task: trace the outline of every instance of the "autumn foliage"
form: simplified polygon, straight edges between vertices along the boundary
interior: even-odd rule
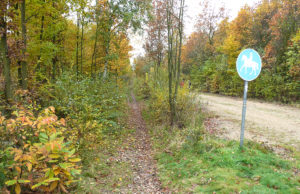
[[[8,180],[4,183],[9,187],[14,187],[15,192],[19,194],[23,190],[31,190],[43,192],[62,191],[67,192],[66,186],[68,186],[75,181],[75,176],[80,174],[80,167],[77,163],[81,161],[76,155],[74,146],[73,149],[71,142],[67,143],[66,139],[63,135],[67,129],[65,120],[56,118],[54,107],[50,107],[41,112],[38,116],[34,116],[33,112],[23,107],[21,107],[13,112],[14,117],[10,119],[5,119],[5,117],[1,116],[1,142],[3,147],[6,143],[10,145],[2,154],[6,154],[8,158],[8,162],[6,161],[5,175]]]

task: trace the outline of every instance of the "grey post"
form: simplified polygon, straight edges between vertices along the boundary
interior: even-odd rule
[[[241,130],[240,141],[240,145],[241,149],[243,147],[244,137],[245,123],[246,109],[247,95],[248,85],[248,81],[245,81],[244,92],[243,102],[242,117]]]

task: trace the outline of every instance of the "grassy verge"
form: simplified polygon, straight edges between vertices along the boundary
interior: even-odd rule
[[[174,150],[171,152],[163,152],[158,155],[158,159],[161,178],[164,184],[168,185],[181,192],[212,192],[217,191],[223,193],[238,192],[249,193],[295,193],[299,192],[300,186],[299,182],[300,180],[297,176],[297,169],[292,162],[281,159],[259,145],[251,142],[246,143],[244,151],[239,149],[237,141],[226,141],[220,140],[214,139],[207,140],[192,146],[188,144],[184,144],[180,150]]]

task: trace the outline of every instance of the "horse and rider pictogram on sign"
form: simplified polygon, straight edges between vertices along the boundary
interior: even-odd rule
[[[245,49],[239,54],[236,65],[237,71],[238,73],[241,78],[246,81],[251,81],[257,78],[261,71],[262,64],[261,59],[259,55],[255,50],[251,49]]]

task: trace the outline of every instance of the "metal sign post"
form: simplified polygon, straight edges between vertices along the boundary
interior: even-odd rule
[[[243,104],[242,115],[241,131],[240,138],[240,147],[243,147],[244,137],[245,120],[246,113],[246,109],[247,95],[248,85],[248,81],[245,81],[244,90]]]
[[[242,149],[243,145],[244,139],[245,126],[246,108],[247,96],[248,86],[248,82],[253,80],[257,78],[259,75],[261,71],[262,64],[261,59],[259,55],[255,50],[251,49],[245,49],[240,53],[236,62],[236,65],[237,71],[240,77],[244,80],[245,80],[244,91],[243,103],[242,116],[241,130],[240,139],[240,146]]]

